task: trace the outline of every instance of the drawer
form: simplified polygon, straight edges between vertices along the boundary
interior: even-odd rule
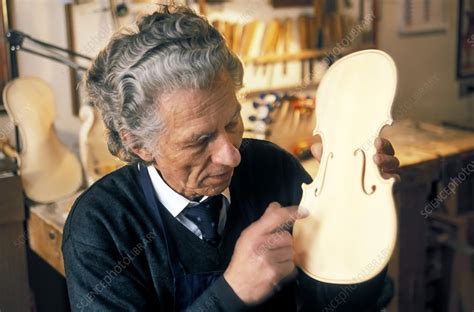
[[[41,215],[36,213],[35,209],[32,209],[30,217],[28,221],[29,241],[31,249],[37,253],[42,258],[60,273],[64,276],[64,268],[63,257],[61,249],[62,239],[62,230],[58,229],[56,226],[42,218]]]

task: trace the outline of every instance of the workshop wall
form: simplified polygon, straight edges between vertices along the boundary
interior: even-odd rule
[[[473,97],[459,98],[459,82],[456,78],[457,24],[458,1],[447,1],[449,27],[446,32],[423,34],[424,35],[401,36],[398,31],[401,12],[400,7],[400,1],[383,1],[383,8],[379,30],[378,42],[379,48],[389,53],[397,64],[399,79],[398,94],[394,110],[394,114],[397,119],[406,118],[429,121],[463,121],[468,118],[474,123]]]

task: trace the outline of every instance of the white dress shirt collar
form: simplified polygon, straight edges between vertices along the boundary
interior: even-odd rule
[[[209,196],[205,196],[198,202],[192,201],[188,199],[180,194],[174,191],[163,179],[156,168],[152,165],[147,167],[154,188],[159,200],[168,211],[175,217],[176,217],[189,205],[197,204],[207,199]],[[229,203],[231,202],[229,188],[226,188],[222,193]]]

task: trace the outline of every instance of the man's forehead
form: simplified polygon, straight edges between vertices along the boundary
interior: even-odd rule
[[[209,90],[187,89],[178,90],[162,96],[160,106],[160,113],[166,118],[175,119],[178,121],[184,119],[192,119],[201,118],[226,109],[232,109],[235,105],[235,101],[236,97],[235,92],[232,88],[214,88]]]

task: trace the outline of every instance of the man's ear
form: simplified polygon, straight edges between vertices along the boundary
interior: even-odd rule
[[[131,134],[127,131],[122,129],[119,133],[123,144],[125,148],[127,148],[130,150],[144,161],[146,162],[150,162],[154,160],[152,153],[151,153],[144,147],[140,144],[137,144],[136,140],[132,134]]]

